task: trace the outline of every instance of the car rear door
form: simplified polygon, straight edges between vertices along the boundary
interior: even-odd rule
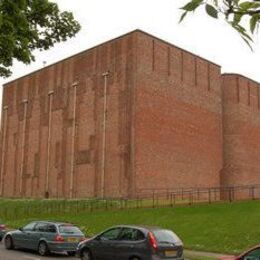
[[[30,242],[34,250],[38,250],[39,241],[42,240],[40,239],[46,240],[46,236],[48,228],[48,223],[40,222],[38,223],[37,223],[35,227],[34,232],[32,232],[30,238]]]
[[[115,252],[117,253],[118,259],[123,260],[127,260],[131,258],[129,257],[136,256],[142,259],[148,259],[150,252],[148,248],[148,245],[146,241],[145,236],[142,231],[138,229],[125,227],[126,228],[123,228],[119,236],[118,241],[116,245],[116,249]]]

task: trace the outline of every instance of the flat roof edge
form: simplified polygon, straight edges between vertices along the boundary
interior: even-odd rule
[[[222,73],[221,76],[229,76],[240,77],[251,81],[259,85],[260,85],[260,82],[259,82],[248,77],[238,73]]]

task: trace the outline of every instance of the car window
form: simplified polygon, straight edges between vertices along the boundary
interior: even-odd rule
[[[35,222],[31,222],[33,223],[30,223],[27,225],[23,227],[23,231],[33,231],[34,227],[36,223]]]
[[[153,230],[153,233],[155,237],[158,242],[167,242],[174,243],[180,241],[179,237],[171,231],[169,230]]]
[[[56,226],[52,224],[48,224],[47,228],[47,232],[52,233],[56,233],[57,231]]]
[[[37,223],[35,227],[35,231],[40,232],[47,232],[48,224],[44,223]]]
[[[257,248],[251,251],[244,255],[242,259],[245,260],[260,260],[260,248]]]
[[[121,230],[121,228],[114,228],[112,229],[111,229],[103,233],[100,237],[101,240],[117,240],[119,234]]]
[[[119,240],[130,241],[134,241],[143,240],[145,238],[143,233],[140,230],[131,228],[123,228],[122,232],[120,233]]]
[[[78,227],[71,225],[60,225],[59,228],[59,232],[65,234],[73,234],[82,235],[82,233]]]

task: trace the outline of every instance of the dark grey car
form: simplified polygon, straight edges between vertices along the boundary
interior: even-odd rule
[[[84,236],[82,232],[75,226],[67,223],[54,222],[46,221],[35,221],[18,230],[7,232],[4,238],[4,242],[6,249],[21,248],[29,249],[37,251],[41,255],[45,255],[51,252],[66,252],[70,255],[74,255],[76,251],[77,246],[80,241],[84,240]]]
[[[176,234],[169,230],[158,228],[151,228],[139,226],[127,226],[119,226],[113,227],[90,239],[80,243],[77,250],[77,256],[83,260],[158,260],[164,259],[172,260],[170,259],[179,260],[183,259],[183,244]]]

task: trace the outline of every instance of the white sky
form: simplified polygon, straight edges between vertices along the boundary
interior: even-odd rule
[[[13,76],[7,79],[0,79],[0,85],[38,69],[43,67],[44,60],[49,65],[55,62],[106,41],[138,28],[189,51],[214,62],[222,66],[222,72],[229,72],[238,73],[260,82],[260,36],[256,41],[253,53],[240,38],[240,36],[228,26],[225,22],[221,22],[207,16],[203,11],[197,12],[193,15],[189,15],[182,24],[177,23],[182,12],[178,9],[185,4],[188,0],[83,0],[52,0],[58,3],[61,10],[68,10],[73,12],[75,18],[80,22],[82,29],[76,37],[64,43],[60,44],[48,51],[36,53],[36,62],[28,66],[16,63],[13,67]]]

